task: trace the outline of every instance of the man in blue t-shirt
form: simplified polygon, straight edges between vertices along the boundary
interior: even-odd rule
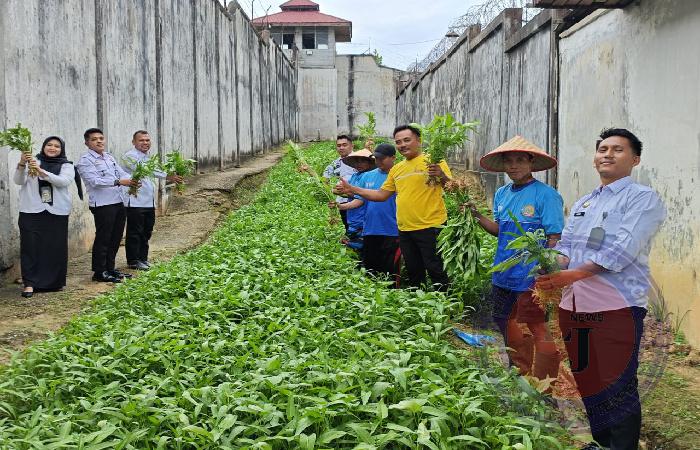
[[[382,202],[366,201],[363,233],[363,249],[362,258],[364,267],[372,274],[385,274],[396,279],[397,286],[400,267],[399,235],[396,216],[396,195],[395,193],[386,201]],[[386,180],[389,172],[393,166],[396,158],[396,149],[390,144],[383,143],[377,146],[373,153],[377,168],[366,173],[362,178],[361,188],[379,190]]]
[[[527,232],[543,228],[547,238],[547,245],[552,248],[559,239],[564,226],[563,201],[557,190],[533,178],[532,172],[551,169],[558,163],[544,151],[521,137],[517,136],[481,158],[480,164],[485,170],[507,173],[512,182],[498,189],[494,197],[494,220],[485,217],[472,208],[472,212],[482,228],[499,239],[493,265],[504,261],[514,255],[515,251],[505,248],[514,237],[510,233],[520,234],[509,213],[513,215]],[[507,346],[513,349],[509,354],[512,362],[524,374],[531,374],[540,379],[557,377],[559,362],[558,350],[548,331],[544,312],[532,299],[531,290],[535,279],[528,275],[535,263],[529,265],[519,264],[506,271],[494,273],[492,279],[492,288],[490,296],[494,309],[493,318],[504,337]],[[533,351],[531,339],[523,335],[518,323],[525,323],[531,332],[534,340],[534,368],[532,367]]]

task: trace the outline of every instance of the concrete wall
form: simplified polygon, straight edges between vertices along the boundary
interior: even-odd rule
[[[337,135],[337,94],[338,90],[337,79],[337,72],[335,68],[320,69],[306,68],[299,68],[298,94],[299,112],[299,136],[302,141],[335,139]]]
[[[653,188],[662,196],[668,209],[669,218],[655,239],[651,257],[652,274],[669,306],[669,311],[677,315],[689,311],[682,330],[692,344],[700,345],[700,278],[700,198],[697,194],[700,184],[700,58],[696,43],[700,42],[700,3],[694,0],[644,0],[626,8],[596,15],[561,36],[561,88],[559,129],[560,143],[560,190],[568,208],[580,196],[592,190],[598,183],[597,173],[591,167],[596,136],[603,127],[617,126],[630,128],[644,143],[642,162],[633,175],[638,181]]]
[[[367,120],[364,112],[375,112],[377,124],[376,128],[379,136],[390,136],[396,123],[396,105],[397,81],[401,71],[378,65],[372,55],[340,55],[336,57],[337,83],[337,103],[338,133],[357,134],[356,126],[365,124]]]
[[[82,134],[87,127],[103,127],[108,140],[108,149],[119,158],[129,149],[132,133],[138,129],[150,130],[157,153],[162,155],[176,149],[198,160],[200,171],[222,169],[297,134],[296,70],[277,47],[266,42],[255,33],[244,13],[234,7],[228,12],[215,0],[169,0],[104,2],[91,0],[63,0],[59,2],[42,2],[38,0],[7,0],[0,3],[0,127],[8,127],[20,122],[31,130],[38,145],[51,133],[65,138],[69,158],[76,161],[85,150]],[[0,152],[0,274],[11,276],[18,274],[18,188],[9,181],[19,157],[18,152]],[[72,253],[87,251],[95,228],[85,200],[79,202],[76,194],[69,227],[69,244]]]
[[[544,149],[551,149],[549,103],[551,71],[550,55],[552,36],[552,20],[558,13],[546,10],[530,21],[525,27],[521,27],[522,10],[518,9],[506,9],[482,30],[469,28],[458,40],[444,57],[432,65],[399,93],[396,105],[396,123],[429,123],[434,116],[450,112],[460,121],[480,120],[478,131],[462,149],[455,150],[450,156],[451,165],[480,172],[489,198],[504,181],[504,176],[482,172],[478,163],[482,156],[516,134],[520,134]],[[539,179],[549,181],[546,174],[538,174]]]

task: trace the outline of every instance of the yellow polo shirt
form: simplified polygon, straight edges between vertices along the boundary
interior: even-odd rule
[[[426,157],[422,154],[412,159],[401,161],[391,169],[381,189],[387,191],[396,192],[397,218],[398,227],[400,231],[415,231],[442,225],[447,219],[447,213],[443,197],[443,191],[442,186],[430,186],[426,184],[428,178]],[[446,161],[441,161],[439,165],[448,177],[452,176]]]

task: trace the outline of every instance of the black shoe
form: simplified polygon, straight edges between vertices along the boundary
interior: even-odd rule
[[[23,291],[21,294],[22,297],[25,298],[31,298],[33,295],[33,291]]]
[[[601,450],[604,448],[599,446],[596,443],[592,442],[581,448],[581,450]]]
[[[122,281],[121,277],[116,277],[113,275],[108,271],[105,271],[101,272],[95,272],[92,278],[93,281],[102,282],[107,282],[118,283]]]
[[[128,267],[131,269],[138,270],[147,270],[151,267],[144,262],[140,261],[135,261],[130,263],[129,263]]]
[[[128,278],[132,278],[134,276],[133,275],[121,272],[122,271],[115,270],[111,270],[113,271],[108,271],[111,275],[120,279]]]
[[[152,266],[150,262],[146,260],[144,260],[140,261],[150,269]]]

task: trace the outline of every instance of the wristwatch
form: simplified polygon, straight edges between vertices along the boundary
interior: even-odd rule
[[[119,186],[120,184],[120,180],[118,179],[117,178],[114,182],[114,186]]]

